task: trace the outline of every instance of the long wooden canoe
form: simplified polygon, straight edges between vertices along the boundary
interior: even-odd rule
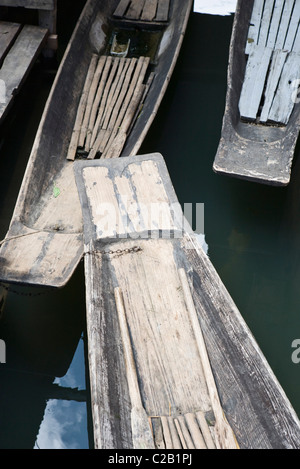
[[[300,74],[300,1],[271,0],[267,2],[260,0],[238,0],[231,39],[228,72],[226,103],[220,140],[213,166],[215,172],[271,185],[283,186],[289,184],[293,158],[300,127],[300,107],[298,93]]]
[[[158,153],[121,159],[78,162],[74,166],[84,219],[85,271],[86,289],[88,356],[95,448],[220,449],[259,449],[300,448],[300,423],[292,407],[242,317],[185,219],[177,199],[162,156]]]
[[[136,154],[154,118],[168,84],[179,53],[192,5],[192,0],[161,0],[150,2],[139,0],[88,0],[65,53],[42,117],[19,194],[8,232],[0,250],[0,280],[4,282],[61,287],[68,281],[83,254],[82,217],[73,171],[74,160],[78,158],[106,158]]]

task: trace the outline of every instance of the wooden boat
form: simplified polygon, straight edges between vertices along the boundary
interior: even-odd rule
[[[154,118],[169,81],[178,56],[192,5],[192,0],[159,0],[148,2],[141,0],[88,0],[64,56],[43,114],[6,238],[1,242],[0,257],[0,281],[5,282],[60,287],[67,283],[83,254],[82,218],[79,200],[73,173],[74,158],[83,158],[127,156],[136,154]],[[118,50],[125,42],[128,52],[126,57],[118,57]]]
[[[251,448],[255,449],[300,448],[300,422],[248,328],[213,267],[184,218],[162,157],[159,153],[120,159],[76,162],[74,169],[83,212],[84,229],[88,354],[95,448],[220,449]]]
[[[213,165],[214,172],[272,185],[284,186],[289,183],[292,163],[300,126],[300,104],[297,96],[300,73],[300,30],[299,26],[300,12],[300,0],[285,1],[281,0],[264,2],[263,0],[239,0],[234,20],[228,69],[228,84],[225,110],[220,141]]]

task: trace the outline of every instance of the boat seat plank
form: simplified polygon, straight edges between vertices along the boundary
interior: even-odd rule
[[[152,21],[154,20],[156,16],[157,6],[158,0],[149,0],[145,2],[141,18],[144,21]]]
[[[275,3],[272,16],[267,42],[267,47],[275,48],[274,47],[276,42],[279,26],[283,8],[284,4],[284,0],[275,0]]]
[[[286,0],[285,3],[281,19],[277,36],[277,39],[275,45],[275,49],[283,49],[284,47],[285,39],[287,34],[291,16],[294,4],[294,0]]]
[[[298,28],[300,17],[300,1],[296,0],[295,3],[292,15],[290,21],[284,45],[284,49],[290,51],[292,50],[296,35]]]
[[[113,16],[118,17],[122,17],[124,16],[129,5],[131,1],[132,0],[121,0],[113,14]]]
[[[158,3],[156,16],[155,20],[157,21],[161,21],[163,22],[168,21],[169,11],[170,0],[159,0]]]
[[[2,63],[8,51],[12,45],[14,40],[16,36],[19,32],[21,25],[17,23],[15,23],[0,21],[0,64]]]
[[[121,0],[119,4],[113,14],[113,16],[117,18],[121,18],[132,21],[149,22],[158,22],[156,23],[168,21],[170,0]]]
[[[274,0],[269,0],[265,3],[264,7],[263,14],[261,21],[259,33],[258,42],[259,45],[266,46],[267,44],[269,29],[273,12]]]
[[[252,45],[257,45],[258,43],[259,32],[261,20],[263,12],[264,0],[255,0],[254,2],[251,19],[248,34],[246,48],[246,54],[248,55],[250,52]]]
[[[267,122],[269,118],[269,114],[278,85],[279,80],[282,72],[282,70],[288,54],[288,51],[275,50],[272,57],[270,69],[268,78],[266,88],[264,95],[264,103],[260,117],[260,122]]]
[[[239,104],[239,108],[241,117],[255,120],[257,115],[262,96],[265,81],[273,49],[258,45],[252,47],[248,60],[242,89]]]
[[[130,19],[135,20],[139,19],[143,10],[145,3],[147,4],[148,0],[147,1],[143,0],[131,0],[131,2],[128,10],[125,16],[126,19]]]
[[[294,85],[298,82],[300,74],[300,53],[290,52],[285,63],[278,86],[278,89],[274,98],[272,106],[269,115],[269,120],[279,123],[287,124],[295,103],[293,97],[298,88]]]
[[[0,105],[0,117],[2,117],[5,111],[27,75],[35,59],[42,48],[48,34],[48,30],[37,26],[25,25],[18,36],[14,44],[7,55],[0,70],[0,79],[4,88],[5,94]]]

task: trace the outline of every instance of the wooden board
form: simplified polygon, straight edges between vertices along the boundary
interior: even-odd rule
[[[289,25],[293,7],[294,3],[294,0],[286,0],[285,3],[282,14],[278,31],[277,38],[275,45],[275,49],[283,49]]]
[[[4,115],[5,111],[27,75],[34,61],[41,50],[48,34],[48,30],[35,26],[25,25],[18,36],[14,44],[7,55],[0,71],[0,78],[2,86],[2,99],[0,105],[0,118]]]
[[[168,21],[169,9],[170,0],[159,0],[157,8],[156,18],[156,21]]]
[[[286,59],[288,55],[288,51],[275,50],[272,57],[270,69],[265,92],[264,104],[262,110],[260,117],[260,122],[267,122],[269,118],[269,112],[271,108],[277,89],[280,78]]]
[[[267,74],[272,53],[272,49],[264,46],[260,46],[252,46],[249,56],[239,103],[239,108],[241,117],[254,120],[256,119],[261,100]]]
[[[284,124],[288,123],[290,116],[295,104],[295,100],[297,96],[300,72],[300,53],[290,52],[283,68],[277,91],[273,101],[273,103],[269,113],[269,118],[270,120]]]
[[[259,32],[258,40],[258,44],[262,46],[266,46],[268,41],[268,37],[271,20],[273,11],[274,1],[275,0],[267,0],[269,1],[265,2],[263,13],[263,18],[262,16]]]
[[[1,21],[0,24],[0,65],[1,65],[8,51],[11,47],[15,38],[19,32],[21,25],[16,23],[5,22]]]
[[[114,12],[113,16],[124,19],[129,20],[145,22],[164,22],[168,21],[169,7],[170,0],[121,0],[118,6]]]
[[[261,20],[263,12],[264,0],[254,0],[254,2],[251,19],[247,38],[247,41],[245,53],[249,54],[252,47],[252,45],[257,45],[258,43],[259,32]]]
[[[284,0],[275,0],[275,3],[272,18],[270,25],[270,29],[269,31],[267,43],[267,47],[269,47],[274,48],[276,41],[279,26],[283,8],[284,4]]]

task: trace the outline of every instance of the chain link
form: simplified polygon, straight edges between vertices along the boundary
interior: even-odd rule
[[[85,254],[92,254],[109,255],[116,254],[120,255],[132,253],[136,253],[142,251],[142,248],[138,246],[132,246],[134,247],[124,249],[110,250],[100,250],[86,251]]]

